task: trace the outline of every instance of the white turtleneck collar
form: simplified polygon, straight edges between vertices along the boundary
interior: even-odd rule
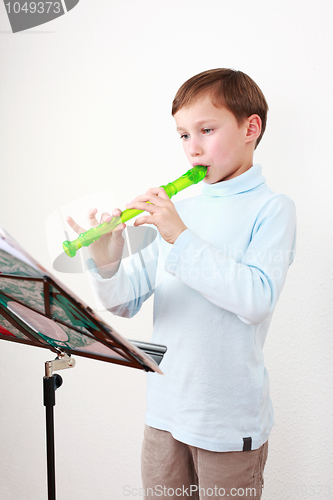
[[[260,164],[254,165],[248,170],[242,174],[229,180],[216,183],[213,184],[203,183],[202,190],[202,194],[206,196],[224,197],[229,196],[235,195],[243,192],[248,191],[266,182],[265,178],[262,174],[262,168]]]

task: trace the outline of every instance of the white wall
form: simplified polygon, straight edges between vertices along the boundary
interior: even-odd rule
[[[50,215],[68,203],[109,188],[110,201],[121,207],[149,187],[170,181],[188,169],[170,112],[171,101],[179,86],[189,77],[208,68],[231,67],[247,72],[261,87],[270,105],[268,128],[254,160],[262,164],[269,186],[285,193],[296,202],[298,217],[298,252],[275,314],[265,349],[277,422],[271,434],[264,499],[332,498],[332,316],[332,150],[332,2],[328,0],[240,0],[183,1],[81,0],[75,9],[51,23],[12,35],[3,2],[0,6],[0,85],[1,169],[0,224],[49,270],[63,235],[49,252],[45,225]],[[56,427],[57,487],[59,499],[124,498],[124,485],[140,488],[140,455],[145,405],[145,374],[139,371],[79,358],[75,369],[63,372],[64,385],[57,391],[55,415]],[[33,500],[46,498],[44,408],[42,402],[42,380],[45,361],[54,357],[46,350],[0,342],[0,499]],[[125,337],[149,340],[152,327],[152,302],[148,302],[137,316],[129,321],[101,313]],[[93,306],[90,289],[83,276],[57,275]]]

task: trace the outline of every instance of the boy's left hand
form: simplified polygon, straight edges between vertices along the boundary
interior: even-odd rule
[[[187,228],[178,214],[173,204],[163,188],[159,187],[157,188],[151,188],[143,195],[137,197],[130,203],[126,204],[126,208],[131,209],[143,210],[150,213],[150,215],[139,217],[134,221],[134,226],[138,226],[146,223],[155,225],[164,240],[172,245],[181,233]]]

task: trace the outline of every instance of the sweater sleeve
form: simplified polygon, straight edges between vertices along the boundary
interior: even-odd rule
[[[165,264],[166,271],[200,293],[214,304],[235,314],[246,324],[258,324],[263,322],[273,311],[283,287],[288,269],[294,258],[296,233],[296,215],[294,203],[286,195],[277,195],[263,206],[254,224],[249,244],[245,252],[235,259],[210,244],[188,229],[181,234],[171,249]]]
[[[143,303],[153,294],[156,286],[156,275],[160,243],[158,236],[154,241],[146,247],[143,241],[142,248],[138,247],[135,254],[121,261],[120,267],[115,275],[111,278],[105,279],[99,275],[94,263],[91,259],[87,262],[88,274],[94,295],[101,306],[116,315],[129,318],[137,314],[141,308]]]

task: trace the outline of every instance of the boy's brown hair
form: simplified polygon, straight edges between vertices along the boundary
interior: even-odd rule
[[[266,126],[268,107],[266,100],[262,92],[255,82],[247,75],[240,71],[236,71],[232,69],[220,68],[202,72],[194,76],[185,82],[179,89],[174,99],[172,106],[172,114],[173,116],[182,108],[190,105],[205,94],[209,93],[214,106],[219,107],[224,106],[233,113],[239,125],[247,118],[253,114],[257,114],[261,119],[262,125],[261,132],[256,142],[255,148],[257,147],[264,133]]]

